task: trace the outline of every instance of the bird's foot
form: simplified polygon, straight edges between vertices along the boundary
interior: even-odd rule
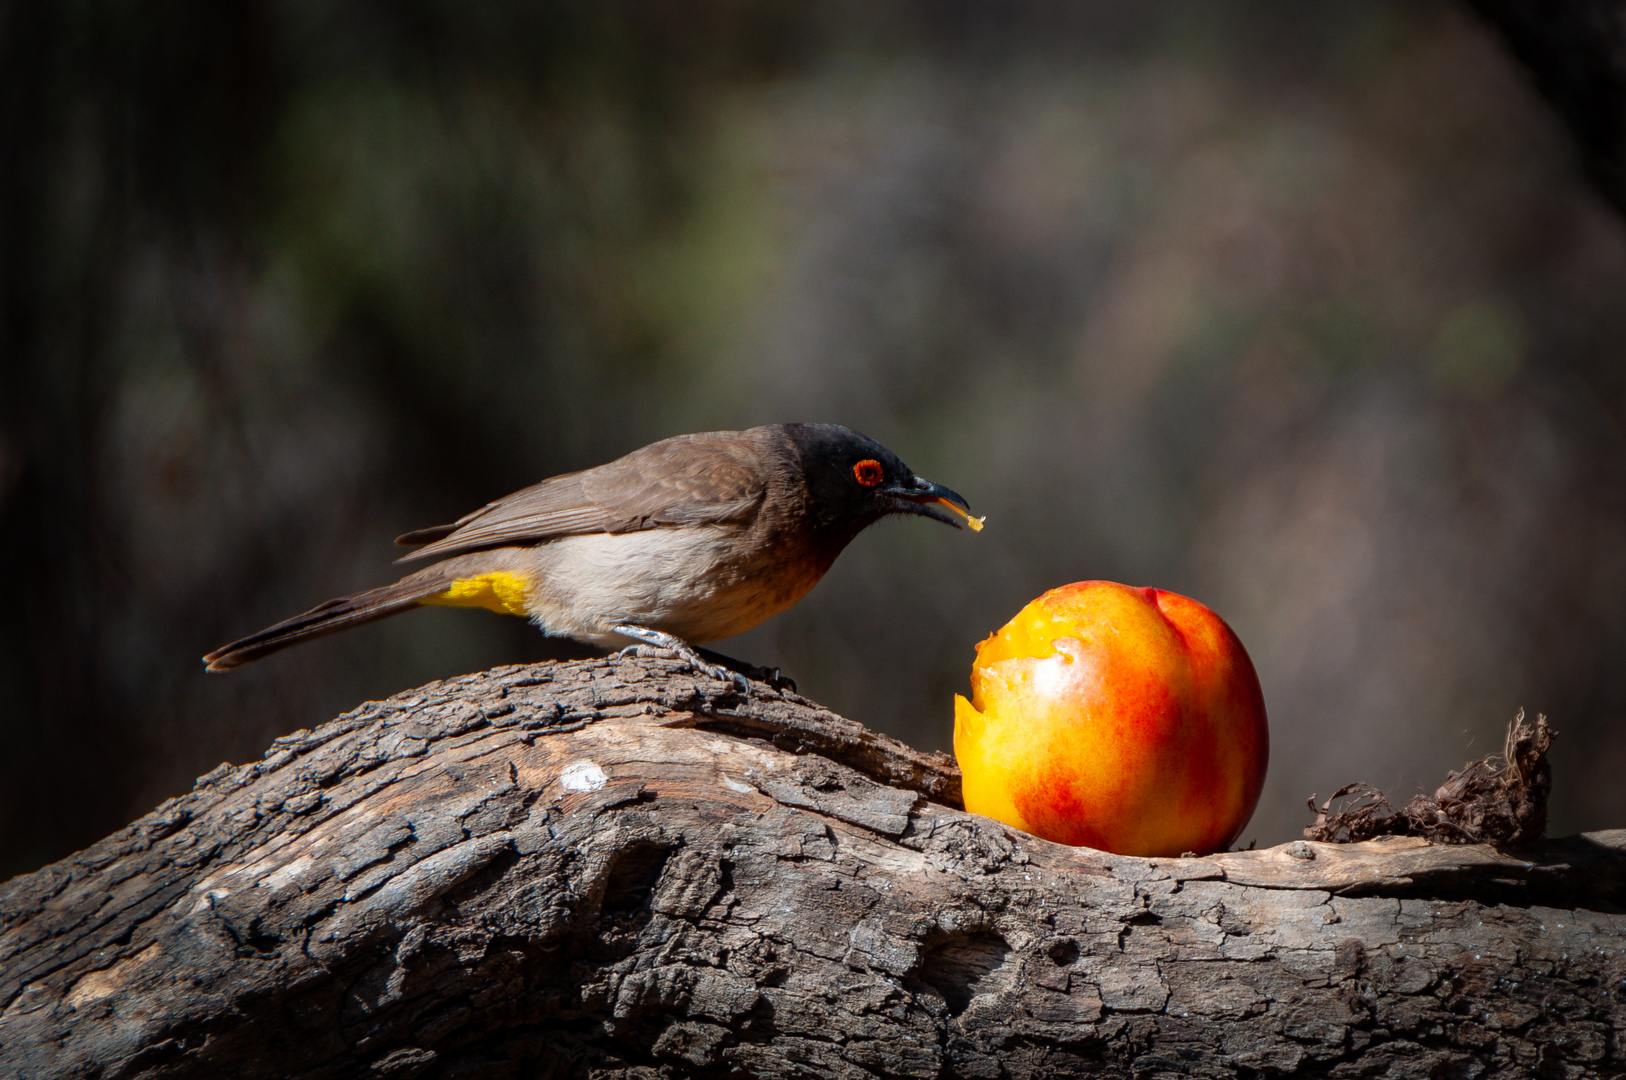
[[[697,647],[696,652],[707,662],[717,664],[743,674],[748,678],[762,682],[776,690],[796,692],[797,686],[793,678],[785,675],[779,667],[764,667],[751,664],[702,647]]]
[[[622,650],[616,655],[623,655],[629,652],[641,656],[648,655],[645,650],[657,650],[673,655],[687,663],[697,672],[733,685],[744,695],[750,692],[749,680],[741,673],[720,665],[708,662],[691,646],[678,637],[664,632],[629,624],[614,626],[614,632],[633,639],[640,643]]]

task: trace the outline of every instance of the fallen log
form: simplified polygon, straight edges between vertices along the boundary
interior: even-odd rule
[[[796,696],[753,683],[749,696],[669,662],[626,659],[511,667],[430,685],[278,739],[261,762],[218,768],[135,824],[68,859],[0,886],[0,1075],[34,1077],[677,1076],[875,1077],[1202,1076],[1593,1076],[1626,1072],[1626,831],[1591,834],[1510,851],[1399,838],[1352,844],[1297,843],[1196,859],[1136,859],[1052,845],[958,810],[958,776],[949,758],[917,752]]]

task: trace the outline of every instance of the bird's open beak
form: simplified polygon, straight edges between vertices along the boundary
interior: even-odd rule
[[[884,493],[899,501],[898,512],[920,514],[959,527],[962,523],[973,531],[982,531],[984,518],[973,516],[965,499],[951,490],[915,476],[911,484],[883,489]]]

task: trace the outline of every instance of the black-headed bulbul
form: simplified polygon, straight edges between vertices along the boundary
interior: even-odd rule
[[[407,533],[397,543],[422,547],[398,561],[438,560],[392,584],[332,600],[204,656],[209,671],[228,670],[294,644],[425,604],[477,606],[530,618],[544,633],[606,647],[636,643],[677,653],[710,675],[733,677],[695,655],[692,646],[738,634],[792,605],[813,587],[855,535],[885,515],[907,512],[981,530],[961,495],[917,477],[895,454],[866,436],[834,424],[790,424],[668,437],[593,469],[559,475],[487,505],[451,524]]]

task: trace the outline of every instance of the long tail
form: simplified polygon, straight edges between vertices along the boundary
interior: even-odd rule
[[[226,671],[296,644],[358,625],[378,620],[416,606],[426,598],[447,590],[450,575],[419,572],[393,584],[330,600],[305,613],[285,620],[207,654],[202,658],[209,671]]]

